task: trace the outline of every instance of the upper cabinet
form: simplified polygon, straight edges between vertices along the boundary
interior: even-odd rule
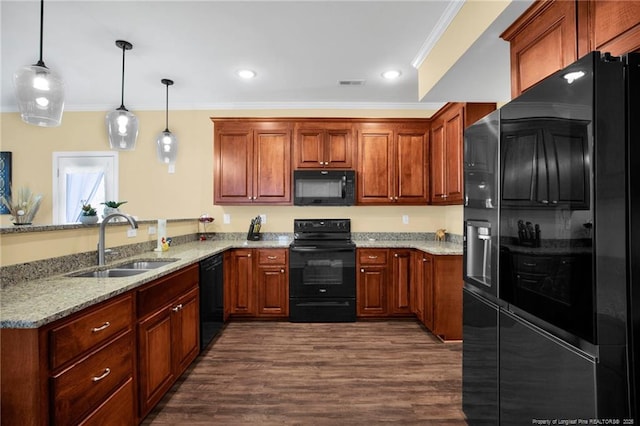
[[[249,203],[272,204],[291,204],[291,126],[289,122],[252,120],[214,119],[214,156],[215,160],[214,181],[214,204],[245,204]]]
[[[351,122],[343,122],[314,120],[295,123],[294,138],[294,169],[320,169],[324,168],[347,169],[352,169],[354,165],[353,159],[354,155],[353,127]]]
[[[496,109],[496,103],[449,103],[435,114],[431,126],[431,134],[430,147],[431,153],[430,176],[431,185],[430,198],[431,204],[445,205],[462,204],[463,196],[463,132],[466,127]]]
[[[561,0],[544,0],[534,2],[510,27],[501,34],[502,38],[510,42],[511,58],[511,91],[514,98],[547,76],[569,65],[592,50],[599,50],[616,55],[640,50],[640,1],[618,1],[586,0],[567,1]]]
[[[358,153],[357,176],[357,204],[427,204],[429,197],[428,175],[429,121],[417,119],[409,121],[380,121],[359,123],[357,127],[357,147]]]

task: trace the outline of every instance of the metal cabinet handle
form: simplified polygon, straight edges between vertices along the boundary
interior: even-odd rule
[[[96,382],[100,381],[105,378],[109,375],[111,371],[110,368],[105,368],[103,374],[99,375],[101,376],[96,376],[92,378],[92,382]]]
[[[370,255],[367,257],[370,259],[376,259],[378,258],[377,254],[376,256]]]
[[[92,328],[91,331],[93,333],[99,332],[109,327],[110,326],[110,322],[107,321],[102,325],[101,326]]]
[[[523,265],[529,267],[536,267],[537,265],[538,264],[534,263],[523,262]]]
[[[540,202],[543,204],[547,204],[550,202],[547,200],[541,200]]]
[[[177,305],[173,308],[172,309],[173,312],[177,312],[181,310],[183,306],[182,304],[179,304]]]
[[[277,259],[277,256],[268,256],[266,257],[270,260],[274,260]]]

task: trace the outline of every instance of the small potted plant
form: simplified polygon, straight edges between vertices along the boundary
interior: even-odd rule
[[[126,201],[106,201],[102,203],[101,204],[105,205],[103,213],[103,218],[107,216],[112,213],[119,212],[119,207],[124,204],[128,202]]]
[[[88,203],[84,200],[82,200],[81,214],[79,219],[81,223],[86,224],[94,224],[98,222],[98,218],[96,209],[92,207],[90,203]]]

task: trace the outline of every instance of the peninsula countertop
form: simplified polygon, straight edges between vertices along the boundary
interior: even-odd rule
[[[0,289],[0,328],[37,328],[70,315],[83,309],[124,293],[168,274],[198,262],[210,256],[235,248],[288,248],[291,241],[281,239],[252,242],[237,240],[212,240],[191,242],[174,246],[165,252],[147,252],[115,262],[107,267],[116,267],[127,262],[138,260],[172,260],[169,264],[133,276],[104,278],[86,277],[71,277],[70,274],[95,268],[89,268],[64,274],[19,283]],[[457,243],[414,240],[354,240],[357,248],[409,248],[418,249],[436,255],[462,255],[462,245]]]

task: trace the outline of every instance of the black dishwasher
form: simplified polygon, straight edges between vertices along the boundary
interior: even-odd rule
[[[199,284],[200,292],[200,342],[201,351],[205,349],[222,328],[223,322],[223,255],[219,254],[200,261],[200,280]]]

